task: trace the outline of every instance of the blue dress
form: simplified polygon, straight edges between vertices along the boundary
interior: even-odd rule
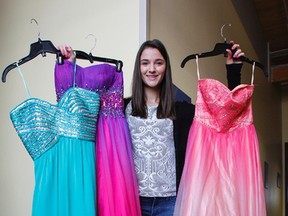
[[[10,112],[10,116],[13,124],[24,145],[34,162],[35,184],[32,211],[32,216],[92,216],[96,216],[96,190],[95,157],[95,131],[100,99],[98,94],[81,88],[73,87],[66,91],[56,105],[50,104],[49,102],[36,98],[29,98],[20,104]]]

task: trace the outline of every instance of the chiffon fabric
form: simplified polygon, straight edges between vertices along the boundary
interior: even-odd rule
[[[253,69],[251,84],[242,84],[230,91],[225,85],[214,79],[200,79],[199,72],[199,67],[197,67],[198,77],[198,85],[195,115],[189,134],[184,168],[179,188],[174,214],[176,216],[261,216],[266,215],[266,211],[260,158],[259,153],[259,146],[256,131],[253,123],[252,108],[252,97],[254,89],[253,81],[254,77],[254,66]]]
[[[96,193],[95,180],[96,176],[95,171],[95,130],[100,99],[97,93],[71,86],[55,105],[38,98],[29,98],[13,109],[10,113],[11,120],[25,147],[33,160],[34,164],[35,183],[32,210],[32,216],[74,216],[85,215],[89,216],[96,215],[95,201]]]
[[[125,117],[123,108],[124,104],[123,97],[123,72],[117,72],[114,66],[107,64],[99,64],[86,67],[75,66],[77,71],[75,79],[77,86],[98,93],[101,101],[99,114],[97,122],[96,135],[96,165],[97,187],[97,215],[106,216],[131,216],[141,215],[140,204],[138,190],[137,179],[132,154],[132,147],[130,135],[127,122]],[[65,60],[64,65],[55,65],[55,80],[57,96],[60,98],[62,93],[72,85],[73,77],[73,70],[74,64]]]

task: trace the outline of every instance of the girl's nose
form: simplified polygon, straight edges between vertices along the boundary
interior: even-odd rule
[[[150,72],[155,72],[155,68],[154,64],[150,64],[149,71]]]

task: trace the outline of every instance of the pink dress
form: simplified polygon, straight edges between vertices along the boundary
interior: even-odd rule
[[[223,84],[216,80],[199,78],[199,68],[198,71],[198,92],[195,111],[195,116],[190,131],[188,139],[185,163],[177,197],[174,216],[261,216],[266,215],[264,191],[258,141],[256,131],[253,123],[252,108],[252,97],[254,89],[253,81],[254,75],[254,68],[253,71],[251,85],[246,84],[242,84],[238,86],[231,91]]]
[[[100,106],[99,115],[97,121],[95,142],[96,144],[96,186],[97,200],[95,204],[97,207],[97,215],[102,216],[136,216],[141,215],[137,178],[133,160],[131,138],[123,107],[124,106],[123,95],[123,72],[117,72],[114,66],[107,64],[92,65],[84,68],[77,65],[75,74],[73,73],[75,65],[69,61],[65,61],[63,65],[56,64],[55,69],[55,81],[57,97],[59,99],[67,90],[75,85],[80,88],[83,88],[100,94]]]

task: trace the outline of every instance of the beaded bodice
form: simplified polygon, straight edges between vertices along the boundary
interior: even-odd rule
[[[252,97],[254,89],[253,85],[242,84],[238,86],[231,91],[225,85],[218,81],[213,79],[200,79],[198,82],[198,89],[196,105],[195,116],[194,118],[198,121],[214,129],[218,132],[225,132],[235,130],[233,129],[244,127],[253,123],[252,108]]]
[[[62,136],[86,140],[95,142],[95,128],[97,119],[99,104],[99,95],[94,92],[79,88],[70,88],[61,98],[56,106],[48,102],[37,98],[30,98],[20,104],[9,113],[13,124],[26,149],[29,153],[33,160],[35,160],[54,145]]]
[[[124,117],[123,106],[124,106],[123,95],[123,76],[122,72],[116,72],[115,66],[107,64],[101,64],[83,67],[76,65],[76,74],[73,72],[75,64],[66,60],[63,65],[55,64],[55,84],[57,97],[58,101],[59,99],[65,91],[73,86],[75,81],[75,86],[89,90],[98,93],[100,96],[100,101],[101,101],[99,113],[105,116],[119,117]]]

